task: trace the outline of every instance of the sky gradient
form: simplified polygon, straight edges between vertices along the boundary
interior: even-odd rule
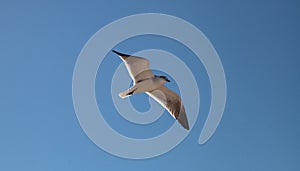
[[[41,2],[35,1],[1,1],[0,6],[0,41],[1,71],[0,144],[0,170],[43,170],[47,171],[60,170],[68,171],[91,170],[155,170],[205,170],[209,171],[220,170],[279,170],[299,170],[300,148],[300,111],[299,107],[300,87],[300,51],[299,46],[300,32],[299,13],[300,3],[296,1],[239,1],[235,0],[227,1],[215,0],[207,2],[197,1],[153,1],[149,2],[129,1],[112,1],[108,2],[96,1],[91,2],[79,1],[66,2],[56,1]],[[72,82],[73,72],[78,55],[85,44],[95,32],[113,21],[126,16],[145,12],[169,14],[183,19],[191,23],[204,33],[214,46],[220,56],[226,76],[227,86],[227,102],[221,123],[212,138],[203,145],[198,145],[198,139],[209,110],[210,102],[210,87],[208,77],[204,67],[190,50],[178,42],[162,37],[149,35],[132,38],[118,44],[115,48],[123,52],[130,53],[146,49],[163,49],[179,56],[190,68],[196,79],[201,97],[198,119],[194,127],[185,140],[169,152],[158,157],[144,160],[133,160],[116,157],[97,147],[86,135],[80,126],[74,110],[72,98]],[[152,137],[166,130],[174,121],[166,113],[155,123],[144,126],[129,123],[118,115],[111,101],[105,101],[110,95],[110,80],[114,71],[122,61],[113,54],[108,54],[99,68],[95,84],[97,101],[107,120],[113,128],[123,134],[136,138]],[[146,111],[149,107],[149,103],[140,103],[148,99],[141,94],[131,99],[137,110]],[[168,84],[173,90],[178,91],[177,84]]]

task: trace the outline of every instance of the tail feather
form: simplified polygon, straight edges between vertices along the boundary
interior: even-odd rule
[[[132,93],[130,94],[131,93],[127,90],[125,91],[124,91],[120,93],[119,92],[119,97],[121,97],[123,99],[131,95],[132,95]]]
[[[119,96],[123,99],[127,97],[128,96],[126,91],[119,93]]]

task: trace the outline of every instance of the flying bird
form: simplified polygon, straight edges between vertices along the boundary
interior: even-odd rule
[[[171,81],[165,76],[158,76],[153,74],[150,68],[150,61],[144,58],[125,54],[113,50],[111,51],[115,53],[121,57],[125,64],[130,76],[133,80],[133,86],[126,90],[118,94],[121,98],[125,98],[134,94],[140,93],[144,92],[154,99],[159,103],[179,122],[185,129],[189,130],[189,126],[187,116],[182,102],[178,94],[164,86],[165,83]]]

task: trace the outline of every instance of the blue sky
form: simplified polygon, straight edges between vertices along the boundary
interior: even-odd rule
[[[296,1],[222,1],[214,0],[209,2],[197,1],[151,1],[147,2],[131,1],[90,2],[80,1],[65,2],[13,1],[0,2],[1,66],[0,136],[0,170],[93,170],[105,169],[116,170],[151,170],[157,169],[179,170],[299,170],[300,130],[299,124],[300,118],[299,100],[300,92],[299,8],[300,4]],[[201,96],[200,112],[195,126],[185,140],[169,152],[159,157],[143,160],[133,160],[116,157],[100,149],[89,139],[81,128],[75,114],[72,99],[72,79],[74,67],[80,51],[92,35],[104,26],[115,20],[126,16],[144,12],[162,13],[172,15],[183,19],[194,25],[206,35],[218,52],[225,71],[227,82],[227,103],[221,123],[212,138],[204,145],[198,145],[198,138],[208,113],[210,102],[210,91],[208,78],[202,65],[188,49],[177,42],[157,36],[141,36],[127,40],[115,46],[119,50],[130,53],[140,50],[157,48],[169,51],[181,57],[191,69],[195,75]],[[102,110],[112,115],[106,118],[115,130],[134,137],[149,137],[159,134],[160,130],[151,131],[152,124],[149,128],[127,123],[118,116],[110,102],[104,102]],[[96,81],[96,93],[98,104],[102,104],[105,93],[110,91],[109,78],[121,61],[112,54],[108,54],[99,69]],[[142,95],[132,98],[133,103],[138,110],[143,111],[150,107],[139,102],[147,98]],[[155,125],[159,128],[165,129],[173,122],[166,113]],[[176,84],[169,86],[177,90]],[[164,126],[157,125],[165,122]],[[130,132],[142,129],[143,131]]]

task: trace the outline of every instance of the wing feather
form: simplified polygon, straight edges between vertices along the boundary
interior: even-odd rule
[[[185,109],[179,96],[178,95],[178,94],[164,86],[162,86],[157,89],[153,91],[149,92],[147,92],[147,94],[161,104],[164,108],[168,110],[168,111],[185,129],[189,130],[189,126],[186,114]]]
[[[134,81],[136,83],[142,80],[148,79],[149,78],[153,78],[154,76],[151,70],[150,69],[150,61],[146,59],[141,57],[133,56],[125,54],[116,51],[112,51],[114,52],[120,56],[125,63],[125,65],[128,71],[130,76]]]

